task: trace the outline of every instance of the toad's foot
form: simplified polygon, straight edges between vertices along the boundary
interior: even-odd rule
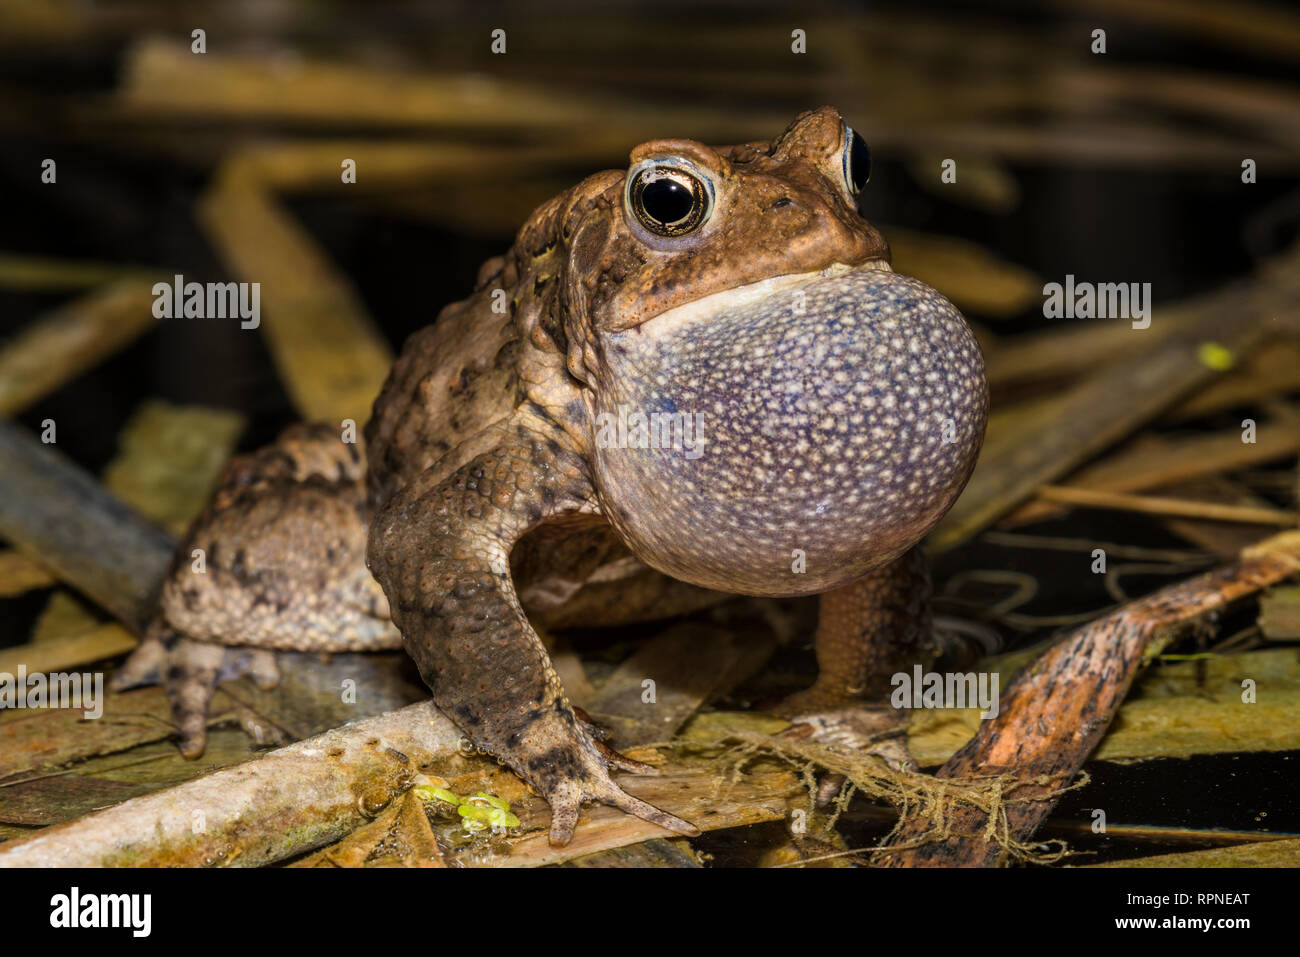
[[[162,684],[166,690],[179,736],[179,749],[186,758],[199,758],[205,749],[209,706],[217,683],[247,675],[263,690],[274,688],[280,679],[274,652],[267,649],[223,646],[182,637],[164,627],[151,627],[142,641],[108,683],[109,691],[118,692],[146,684]]]
[[[863,703],[834,708],[818,708],[795,694],[783,702],[776,710],[793,723],[781,736],[797,740],[808,740],[839,750],[851,750],[881,758],[889,767],[899,771],[916,770],[917,764],[907,747],[907,715],[885,703],[872,705]],[[818,806],[830,804],[844,784],[844,775],[832,773],[823,776],[816,794]]]
[[[557,710],[552,721],[539,722],[522,735],[519,752],[508,757],[507,762],[549,803],[552,813],[549,840],[552,846],[566,846],[572,839],[582,805],[593,801],[610,805],[663,828],[687,836],[699,836],[700,831],[689,823],[628,794],[609,775],[612,768],[642,775],[655,775],[659,773],[653,766],[629,759],[594,738],[591,725],[583,718],[571,723]]]
[[[781,706],[780,712],[789,716],[793,726],[785,734],[798,738],[806,738],[830,747],[855,750],[879,757],[896,770],[911,770],[917,766],[907,747],[907,718],[901,713],[887,704],[873,706],[864,704],[832,709],[812,710],[788,707],[788,703]]]

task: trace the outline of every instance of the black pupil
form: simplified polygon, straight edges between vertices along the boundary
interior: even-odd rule
[[[691,211],[694,200],[692,191],[679,182],[669,177],[660,177],[644,186],[641,196],[642,206],[647,215],[657,222],[666,225],[675,223],[687,217]]]
[[[855,191],[860,191],[865,187],[870,177],[870,171],[871,163],[869,149],[863,137],[855,131],[852,136],[852,141],[850,149],[850,171],[851,181]]]

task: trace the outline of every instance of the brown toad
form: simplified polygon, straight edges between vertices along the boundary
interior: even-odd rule
[[[684,834],[693,827],[624,793],[610,770],[652,771],[605,748],[567,699],[532,621],[608,623],[658,618],[717,600],[717,591],[774,596],[821,594],[817,684],[786,702],[785,711],[831,734],[855,713],[876,728],[890,676],[930,657],[926,570],[915,546],[953,503],[973,468],[986,420],[986,388],[980,351],[958,311],[934,290],[889,269],[887,244],[855,208],[870,164],[865,144],[830,107],[804,113],[774,141],[714,149],[690,140],[655,140],[636,147],[628,170],[600,172],[535,210],[508,253],[483,265],[475,292],[408,340],[372,410],[363,450],[330,426],[295,426],[273,446],[232,462],[210,507],[194,524],[163,588],[157,620],[115,681],[119,688],[161,676],[172,695],[186,755],[202,753],[207,705],[216,679],[234,668],[274,681],[273,649],[334,651],[405,646],[442,709],[477,746],[499,757],[550,802],[552,842],[569,841],[583,801],[602,801]],[[206,573],[194,575],[194,548],[205,550]]]

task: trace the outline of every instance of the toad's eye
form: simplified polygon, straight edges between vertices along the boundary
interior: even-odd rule
[[[852,195],[856,196],[864,189],[870,179],[871,167],[870,151],[864,138],[851,128],[845,125],[845,145],[843,153],[843,164],[845,181]]]
[[[655,235],[670,238],[683,236],[700,228],[711,214],[713,203],[712,191],[706,181],[692,169],[678,163],[652,160],[643,162],[633,169],[627,180],[625,199],[628,210],[641,226]]]

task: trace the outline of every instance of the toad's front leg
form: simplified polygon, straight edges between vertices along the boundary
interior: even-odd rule
[[[521,535],[549,519],[590,509],[592,491],[578,456],[564,448],[562,435],[537,417],[527,416],[502,429],[500,439],[445,480],[417,479],[381,511],[371,528],[367,563],[386,592],[406,649],[417,664],[437,706],[480,748],[498,756],[548,801],[552,811],[550,842],[558,847],[570,841],[583,802],[604,802],[678,833],[696,836],[696,828],[625,793],[610,777],[611,766],[646,774],[655,769],[621,757],[596,742],[568,701],[544,647],[521,608],[511,576],[509,555]]]

